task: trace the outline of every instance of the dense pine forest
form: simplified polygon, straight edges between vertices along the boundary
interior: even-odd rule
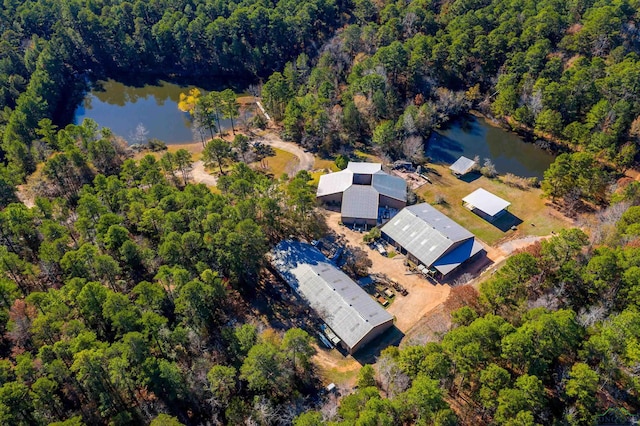
[[[0,425],[203,424],[387,425],[406,424],[591,425],[605,412],[626,422],[640,407],[640,188],[637,181],[620,188],[615,179],[636,165],[640,130],[640,3],[635,0],[570,0],[337,1],[331,0],[230,1],[6,0],[0,8],[0,362]],[[355,148],[374,152],[386,160],[407,159],[425,163],[424,149],[432,130],[473,109],[552,149],[565,151],[547,171],[541,188],[560,205],[579,198],[595,211],[578,229],[567,229],[509,258],[501,269],[476,289],[465,286],[451,290],[452,328],[436,342],[388,348],[359,372],[357,389],[339,400],[319,394],[322,386],[312,359],[315,339],[304,329],[276,330],[253,318],[252,307],[266,263],[263,257],[272,245],[291,235],[312,240],[323,232],[309,172],[273,178],[238,161],[219,177],[216,191],[188,182],[193,161],[188,151],[142,156],[137,161],[118,137],[89,120],[77,126],[68,121],[89,80],[131,78],[200,81],[232,77],[261,85],[263,103],[283,128],[283,136],[323,155],[350,154]],[[26,183],[34,195],[28,206],[18,200],[17,187]],[[228,159],[232,149],[216,141]]]

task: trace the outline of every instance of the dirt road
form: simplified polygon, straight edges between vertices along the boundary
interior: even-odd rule
[[[208,186],[217,186],[217,177],[208,173],[205,169],[203,162],[201,160],[193,163],[193,166],[191,174],[192,176],[192,180],[196,183],[202,183]]]
[[[403,285],[410,292],[406,297],[396,293],[394,301],[387,311],[396,317],[395,325],[398,329],[405,333],[427,313],[446,300],[450,291],[450,286],[441,284],[435,285],[418,275],[414,274],[408,275],[407,269],[404,263],[404,256],[399,254],[391,258],[386,257],[371,249],[362,242],[363,235],[339,224],[340,220],[340,212],[327,212],[327,223],[332,230],[343,236],[349,245],[363,248],[372,262],[371,273],[383,273]]]
[[[305,170],[309,171],[312,170],[315,162],[314,156],[310,153],[305,151],[298,145],[294,143],[284,141],[276,134],[272,132],[267,132],[259,135],[254,142],[260,142],[275,148],[277,148],[295,155],[299,159],[298,164],[294,167],[293,174],[294,174],[301,170]]]
[[[298,161],[295,165],[292,165],[292,175],[301,170],[312,171],[315,161],[314,156],[308,152],[304,151],[301,147],[294,143],[284,141],[274,132],[268,131],[259,135],[254,141],[259,142],[290,153],[297,157]],[[202,161],[196,161],[193,163],[192,176],[193,183],[202,183],[208,186],[217,186],[217,176],[211,174],[207,172]]]

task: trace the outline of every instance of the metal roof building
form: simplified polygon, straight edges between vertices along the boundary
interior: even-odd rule
[[[285,281],[301,296],[306,300],[309,304],[342,341],[345,348],[352,354],[393,325],[393,317],[386,311],[361,288],[343,272],[330,263],[322,253],[310,244],[290,240],[286,240],[279,243],[271,253],[271,263]]]
[[[381,163],[353,162],[349,162],[346,170],[348,170],[356,174],[373,174],[381,171]]]
[[[406,181],[399,177],[390,175],[383,171],[380,163],[349,162],[347,168],[339,172],[327,174],[320,177],[317,192],[317,199],[325,203],[341,205],[342,219],[343,223],[354,224],[366,224],[374,226],[378,223],[380,209],[385,207],[398,210],[406,206]]]
[[[483,250],[482,245],[476,241],[473,234],[430,205],[424,203],[407,207],[381,228],[382,236],[400,248],[401,252],[406,253],[414,261],[445,276],[473,256]]]
[[[343,222],[351,222],[360,219],[364,219],[370,221],[377,221],[378,213],[379,193],[373,186],[363,185],[353,185],[343,192],[343,200],[341,210],[341,214],[343,218]]]
[[[469,172],[477,165],[476,161],[475,161],[464,156],[462,156],[452,164],[449,168],[455,175],[460,176],[464,175]]]
[[[491,221],[503,214],[511,203],[481,188],[480,188],[462,199],[464,205],[475,213],[488,220]]]

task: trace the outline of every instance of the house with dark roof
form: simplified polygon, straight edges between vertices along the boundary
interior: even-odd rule
[[[446,276],[472,257],[484,250],[482,245],[476,241],[474,235],[466,229],[427,203],[422,203],[405,208],[381,228],[382,236],[413,262],[426,268],[429,274],[441,278]]]
[[[476,214],[488,221],[492,222],[506,212],[511,203],[482,188],[480,188],[462,199],[463,205]]]
[[[341,344],[349,353],[353,353],[377,337],[393,325],[393,317],[385,310],[368,294],[343,272],[335,266],[315,247],[306,243],[290,240],[286,240],[279,243],[270,254],[271,263],[281,277],[298,295],[302,297],[335,334],[341,340]]]
[[[339,205],[341,209],[342,222],[346,224],[377,226],[383,216],[390,216],[389,210],[398,211],[406,205],[407,193],[406,181],[399,177],[390,175],[382,170],[380,163],[349,162],[347,168],[339,172],[327,174],[320,177],[317,192],[317,199],[321,202],[331,205]]]

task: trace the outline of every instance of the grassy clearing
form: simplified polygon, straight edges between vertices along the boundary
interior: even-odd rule
[[[440,176],[433,173],[428,174],[433,183],[422,186],[417,192],[426,202],[433,204],[436,196],[444,198],[445,202],[434,206],[473,233],[482,240],[491,245],[507,237],[515,237],[548,235],[553,231],[557,232],[569,224],[552,212],[552,208],[546,205],[540,189],[533,188],[522,190],[508,186],[496,179],[489,179],[483,176],[471,182],[466,182],[457,178],[451,174],[447,167],[442,165],[430,165]],[[516,231],[499,229],[496,225],[504,229],[505,221],[501,218],[494,225],[477,216],[462,205],[462,198],[481,187],[510,202],[509,212],[522,221],[517,227]]]
[[[375,155],[363,152],[363,151],[356,150],[354,153],[356,160],[354,161],[365,162],[369,162],[380,163],[382,162],[381,158]]]
[[[314,171],[310,173],[312,177],[311,185],[317,186],[319,182],[320,176],[327,173],[327,170],[330,170],[331,172],[335,172],[339,171],[333,160],[324,159],[317,156],[316,155],[314,165]]]
[[[274,148],[275,155],[273,156],[267,157],[261,162],[252,163],[251,166],[257,169],[266,171],[267,173],[271,173],[275,178],[279,178],[283,173],[291,174],[293,168],[298,161],[297,157],[293,154],[277,148]],[[265,168],[261,165],[266,165],[266,168]]]
[[[319,374],[323,382],[328,383],[335,383],[345,385],[353,385],[357,378],[358,370],[348,370],[344,371],[338,368],[320,368]]]
[[[145,151],[137,152],[133,155],[134,160],[138,161],[145,157],[146,155],[150,155],[154,157],[158,160],[167,152],[171,152],[174,153],[180,149],[185,149],[191,153],[193,161],[197,161],[201,159],[202,155],[203,145],[199,142],[195,143],[175,144],[167,145],[167,150],[160,151],[154,152],[146,150]]]
[[[332,160],[320,158],[321,157],[316,156],[315,159],[314,166],[314,170],[324,169],[328,169],[332,171],[333,172],[339,171],[338,167],[336,166],[334,161]]]
[[[350,387],[355,384],[358,372],[360,368],[360,364],[352,358],[343,356],[336,349],[328,350],[318,348],[316,354],[313,358],[314,364],[318,366],[318,374],[324,384],[335,383],[340,386]]]
[[[187,144],[181,144],[167,145],[167,151],[174,153],[180,149],[185,149],[191,153],[193,161],[197,161],[201,159],[202,155],[203,147],[202,143],[191,143]]]

